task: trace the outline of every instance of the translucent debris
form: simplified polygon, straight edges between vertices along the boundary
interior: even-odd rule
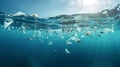
[[[41,31],[36,31],[36,29],[33,33],[33,35],[36,39],[36,37],[41,37],[42,33],[41,35]]]
[[[68,45],[69,45],[73,44],[69,41],[66,41],[67,46]]]
[[[52,45],[53,44],[51,40],[50,42],[49,40],[48,45]]]
[[[33,38],[28,38],[28,40],[33,40]]]
[[[66,47],[65,52],[68,54],[70,54],[70,52]]]
[[[11,28],[10,27],[6,28],[10,31],[11,31]]]
[[[14,21],[14,20],[10,18],[6,18],[4,22],[4,28],[6,28],[10,26]]]
[[[84,38],[85,36],[86,35],[81,35],[81,38]]]
[[[78,36],[78,34],[76,32],[74,36]]]
[[[71,40],[76,41],[74,42],[79,43],[80,41],[80,39],[76,37],[71,37]]]
[[[95,30],[97,27],[98,26],[94,26]]]
[[[21,26],[23,33],[26,33],[26,28],[23,26]]]
[[[109,33],[110,32],[114,32],[114,31],[113,27],[112,29],[107,28],[103,30],[105,31],[103,32]]]
[[[75,29],[79,32],[81,32],[81,28],[79,27]]]
[[[64,39],[64,36],[61,36],[61,39]]]
[[[75,42],[78,43],[82,42],[81,41],[79,38],[75,38]]]
[[[86,35],[91,35],[91,33],[92,32],[88,31],[87,30]]]

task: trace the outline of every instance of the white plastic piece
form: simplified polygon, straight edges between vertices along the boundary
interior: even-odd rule
[[[67,46],[68,45],[69,45],[73,44],[69,41],[66,41]]]
[[[76,31],[81,32],[81,28],[80,27],[75,29],[78,30]]]
[[[85,38],[85,35],[81,35],[81,38]]]
[[[114,31],[113,27],[112,29],[107,28],[103,30],[107,33],[112,32],[114,32]]]
[[[75,37],[71,37],[71,40],[76,41],[74,42],[79,43],[80,41],[80,39]]]
[[[70,52],[66,47],[65,52],[68,54],[70,54]]]
[[[6,18],[4,22],[4,28],[6,28],[10,26],[14,21],[14,20],[10,18]]]
[[[26,32],[26,28],[23,26],[21,26],[22,30],[25,35]]]

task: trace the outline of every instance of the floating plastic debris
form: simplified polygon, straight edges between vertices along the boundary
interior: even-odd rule
[[[4,22],[4,28],[6,28],[10,26],[14,21],[14,20],[10,18],[6,18]]]
[[[66,47],[65,52],[68,54],[70,54],[70,52]]]
[[[80,26],[79,28],[76,28],[76,29],[79,33],[81,30]]]
[[[29,40],[33,40],[33,38],[31,37],[29,38],[27,39]]]
[[[76,32],[74,36],[76,36],[77,38],[78,34]]]
[[[81,41],[79,38],[75,38],[75,42],[78,43],[82,42]]]
[[[87,30],[86,35],[91,35],[91,33],[92,32],[88,31]]]
[[[116,7],[112,9],[110,9],[104,10],[100,12],[96,13],[87,13],[79,14],[65,15],[61,15],[53,17],[43,18],[38,18],[40,17],[36,14],[29,15],[22,12],[17,12],[17,13],[12,15],[10,14],[6,14],[4,13],[0,14],[0,21],[1,21],[0,25],[4,26],[4,28],[6,28],[10,30],[15,29],[13,30],[17,30],[19,29],[23,31],[23,33],[26,33],[28,31],[33,31],[31,32],[35,34],[29,39],[27,40],[38,39],[38,40],[40,39],[44,40],[44,38],[48,39],[54,36],[60,37],[60,39],[66,39],[68,40],[65,42],[67,45],[71,45],[74,40],[77,44],[78,43],[82,40],[80,39],[83,38],[87,36],[90,36],[91,38],[91,33],[95,32],[95,36],[96,35],[100,37],[103,33],[110,32],[114,32],[114,25],[119,24],[120,18],[120,11],[116,11],[116,8]],[[51,40],[48,44],[51,45],[53,44]],[[117,10],[119,10],[120,9],[120,5],[119,8]],[[104,32],[99,32],[102,30]],[[85,34],[81,35],[83,33]],[[79,37],[80,35],[82,36],[80,37]],[[70,39],[67,39],[68,37]],[[108,12],[105,12],[106,11]],[[37,32],[38,31],[40,32]]]
[[[112,32],[113,34],[114,30],[115,29],[111,29],[107,28],[103,30],[107,33]]]
[[[71,45],[73,43],[69,41],[66,41],[67,46],[68,45]]]
[[[61,39],[64,39],[64,36],[61,36]]]
[[[85,35],[81,35],[81,38],[85,38]]]
[[[50,42],[49,40],[48,45],[52,45],[53,44],[51,40]]]
[[[21,26],[23,33],[26,33],[26,28],[23,26]]]
[[[79,43],[80,41],[80,39],[76,37],[71,37],[71,40],[76,41],[74,42]]]

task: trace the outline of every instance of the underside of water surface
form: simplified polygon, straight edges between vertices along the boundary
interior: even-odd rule
[[[89,13],[83,13],[67,15],[68,14],[54,16],[52,17],[46,17],[44,18],[40,17],[36,14],[32,14],[32,15],[26,13],[20,12],[18,12],[14,14],[9,14],[4,12],[0,12],[0,67],[119,67],[120,57],[120,7],[120,3],[113,8],[109,9],[104,9],[99,12]],[[83,1],[84,5],[91,5],[91,4],[84,2]],[[93,0],[93,4],[95,1]]]

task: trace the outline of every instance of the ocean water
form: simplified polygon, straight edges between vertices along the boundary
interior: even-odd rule
[[[119,67],[120,65],[120,14],[118,13],[113,17],[97,17],[93,18],[87,17],[81,18],[81,15],[76,16],[76,15],[72,17],[77,17],[77,20],[76,18],[72,18],[71,19],[72,15],[68,16],[65,15],[61,16],[48,18],[34,19],[37,16],[33,15],[33,17],[26,20],[26,18],[24,15],[23,16],[24,19],[21,19],[21,15],[10,15],[12,16],[7,15],[4,20],[4,22],[1,21],[0,30],[0,67]],[[11,25],[6,26],[5,21],[8,23],[13,21],[14,19],[14,23]],[[38,24],[34,23],[32,22],[38,22]],[[24,24],[19,24],[22,23]]]

